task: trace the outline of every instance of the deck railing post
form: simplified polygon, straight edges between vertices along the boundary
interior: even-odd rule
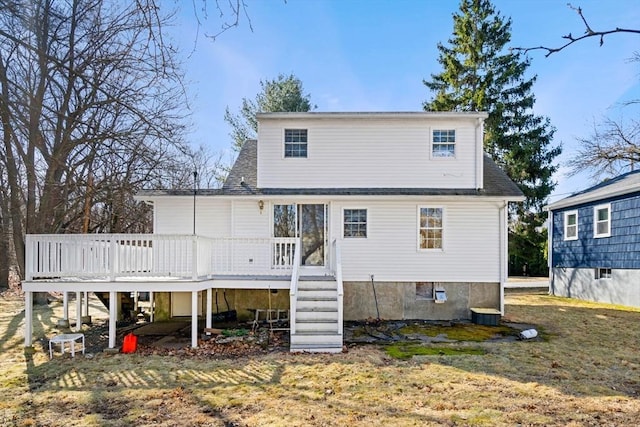
[[[33,280],[34,266],[34,258],[37,254],[33,247],[33,235],[26,235],[25,256],[26,261],[25,276],[25,280],[29,281]]]
[[[198,246],[197,237],[194,235],[192,239],[192,280],[196,281],[198,278]]]
[[[117,242],[115,236],[111,236],[110,243],[109,271],[110,275],[110,279],[112,282],[116,280],[116,271],[118,263],[117,259],[119,255],[117,252]]]

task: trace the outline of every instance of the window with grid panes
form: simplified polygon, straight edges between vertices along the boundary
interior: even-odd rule
[[[440,158],[445,157],[455,157],[455,147],[456,137],[455,130],[451,129],[447,130],[433,130],[432,137],[432,156]]]
[[[308,134],[307,129],[285,129],[284,142],[284,158],[306,158],[308,151]]]
[[[343,213],[344,235],[345,238],[367,238],[367,209],[344,209]]]

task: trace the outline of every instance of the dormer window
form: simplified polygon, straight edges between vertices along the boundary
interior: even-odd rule
[[[284,138],[284,158],[307,158],[307,129],[285,129]]]
[[[432,158],[451,158],[455,157],[455,145],[456,139],[455,130],[451,129],[447,130],[433,130],[432,139]]]

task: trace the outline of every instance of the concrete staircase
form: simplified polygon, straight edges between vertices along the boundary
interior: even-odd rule
[[[339,310],[343,309],[339,306],[339,302],[336,279],[330,278],[321,280],[301,280],[298,284],[298,290],[296,294],[295,312],[290,315],[295,319],[295,332],[292,331],[290,339],[290,352],[313,352],[336,353],[342,352],[343,343],[342,326],[339,322]]]

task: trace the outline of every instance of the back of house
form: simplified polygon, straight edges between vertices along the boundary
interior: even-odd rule
[[[319,297],[290,302],[289,293],[276,288],[290,289],[289,275],[282,287],[264,273],[264,268],[279,268],[292,262],[293,249],[282,242],[300,240],[299,276],[302,289],[313,281],[320,290],[339,273],[344,293],[343,305],[344,321],[370,318],[399,319],[468,319],[472,307],[492,308],[502,312],[503,283],[507,280],[507,203],[524,200],[520,190],[483,151],[483,113],[310,113],[260,113],[257,140],[246,141],[221,191],[199,191],[194,199],[192,191],[144,191],[138,197],[153,203],[155,234],[193,234],[230,242],[224,251],[233,251],[232,264],[213,274],[212,288],[228,288],[227,297],[241,316],[250,316],[258,306],[287,309],[293,304],[319,310],[326,306]],[[167,312],[178,315],[191,313],[190,296],[173,297]],[[269,245],[232,244],[233,239],[272,239]]]

